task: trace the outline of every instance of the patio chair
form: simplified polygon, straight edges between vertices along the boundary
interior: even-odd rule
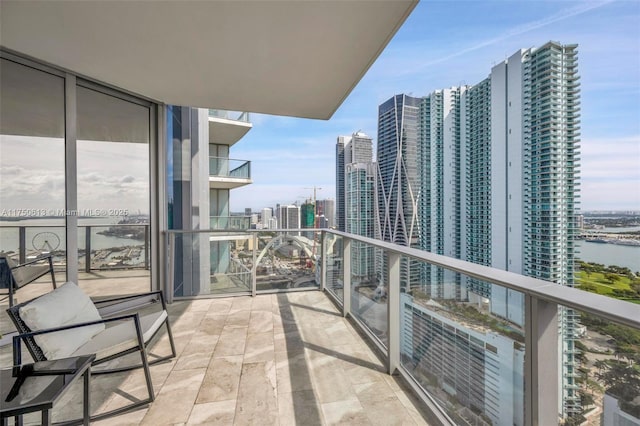
[[[33,282],[50,272],[53,289],[56,289],[56,284],[53,265],[52,255],[50,254],[41,256],[35,259],[26,262],[22,264],[17,264],[12,258],[5,254],[0,254],[0,288],[4,289],[8,289],[9,304],[10,308],[14,303],[14,293],[19,289]],[[46,260],[46,264],[41,262]]]
[[[147,405],[155,399],[149,366],[175,357],[176,352],[164,299],[161,291],[102,300],[93,302],[75,283],[67,282],[52,292],[27,302],[16,305],[6,310],[20,334],[13,338],[13,365],[21,365],[21,343],[22,341],[35,361],[49,360],[89,354],[95,354],[96,358],[92,365],[92,375],[125,371],[143,367],[149,397],[123,407],[93,416],[92,421],[115,415]],[[166,327],[172,354],[148,360],[147,346],[164,324]],[[136,352],[140,355],[140,363],[128,366],[104,369],[95,369],[96,366]],[[141,314],[140,312],[126,313],[142,309],[154,312]]]

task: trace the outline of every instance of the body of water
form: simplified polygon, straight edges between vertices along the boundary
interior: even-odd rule
[[[576,256],[581,260],[587,262],[599,263],[607,266],[612,265],[630,268],[632,272],[640,271],[640,246],[630,246],[611,244],[596,243],[583,241],[578,241],[576,244],[580,253]]]
[[[19,242],[19,227],[26,226],[26,240],[27,252],[38,249],[46,240],[53,250],[66,250],[66,239],[63,219],[31,219],[20,221],[8,221],[0,222],[0,251],[17,251]],[[98,234],[98,232],[105,231],[117,223],[118,218],[90,218],[88,219],[79,219],[78,242],[78,248],[85,249],[85,226],[91,226],[91,250],[119,247],[143,245],[145,241]],[[135,224],[131,229],[136,229]]]

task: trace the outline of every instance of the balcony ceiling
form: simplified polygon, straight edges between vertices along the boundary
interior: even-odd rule
[[[0,4],[0,43],[5,48],[164,103],[200,107],[325,119],[330,117],[362,77],[416,5],[417,0],[371,1],[307,1],[293,2],[195,1],[27,1],[3,0]]]
[[[246,178],[222,177],[220,176],[209,176],[209,188],[214,189],[233,189],[248,185],[253,183],[251,178]]]
[[[208,119],[209,133],[209,143],[216,144],[227,145],[232,146],[244,136],[252,127],[252,123],[210,116]]]

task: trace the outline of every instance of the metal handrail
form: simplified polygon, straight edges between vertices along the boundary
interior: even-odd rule
[[[539,279],[474,263],[392,243],[335,230],[314,228],[310,229],[242,230],[230,232],[223,230],[169,230],[164,232],[171,234],[204,233],[231,234],[236,235],[271,232],[275,233],[290,232],[318,232],[332,234],[353,240],[363,242],[399,255],[405,256],[491,283],[520,292],[526,295],[548,302],[589,313],[633,328],[640,329],[640,305],[628,302]]]

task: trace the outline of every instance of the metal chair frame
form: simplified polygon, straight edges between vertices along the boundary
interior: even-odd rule
[[[49,273],[51,274],[53,289],[57,289],[54,271],[52,255],[48,254],[15,266],[13,267],[9,267],[5,256],[0,256],[0,288],[8,288],[9,305],[11,308],[14,304],[14,295],[17,290],[33,282],[39,278]],[[29,281],[25,282],[18,282],[15,278],[13,272],[21,268],[27,267],[46,259],[49,264],[49,268],[41,273],[31,277]]]
[[[141,360],[140,364],[124,367],[96,371],[92,371],[92,375],[113,373],[143,368],[145,376],[148,397],[143,400],[103,413],[91,417],[92,421],[114,416],[145,406],[154,401],[155,397],[149,366],[176,357],[176,351],[168,315],[164,321],[167,331],[171,348],[171,354],[148,361],[147,347],[163,326],[160,326],[145,343],[139,313],[133,313],[122,315],[123,312],[161,302],[162,308],[166,312],[166,304],[161,291],[147,293],[93,301],[103,319],[99,320],[40,330],[31,330],[20,317],[19,309],[36,299],[13,306],[6,311],[20,333],[13,337],[13,365],[20,365],[22,361],[22,354],[21,341],[25,344],[34,361],[43,361],[47,360],[42,350],[37,344],[34,337],[38,335],[68,330],[90,325],[111,323],[117,321],[133,321],[135,325],[137,345],[107,357],[96,360],[92,363],[92,367],[132,353],[139,352]]]

